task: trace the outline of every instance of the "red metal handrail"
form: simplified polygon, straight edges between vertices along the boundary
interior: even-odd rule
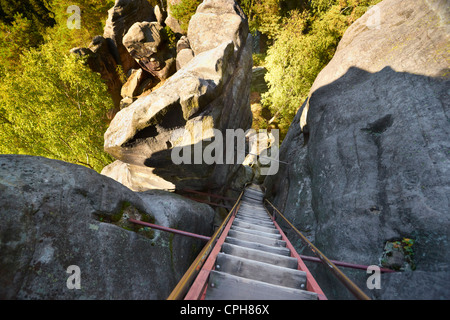
[[[145,222],[129,218],[128,221],[135,224],[141,225],[155,229],[156,229],[177,234],[195,238],[203,240],[208,241],[212,238],[210,237],[188,232],[180,230],[162,226]]]
[[[334,260],[329,260],[332,262],[337,266],[349,268],[364,270],[368,270],[369,266],[365,265],[351,263]],[[300,255],[301,258],[306,261],[322,263],[322,262],[319,258],[310,256],[302,255]],[[395,273],[396,271],[394,270],[381,267],[379,267],[380,272],[385,273]]]

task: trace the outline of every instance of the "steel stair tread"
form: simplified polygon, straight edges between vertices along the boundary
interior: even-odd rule
[[[266,226],[274,226],[272,222],[270,221],[263,221],[256,219],[244,217],[236,217],[235,220],[240,221],[245,221],[247,222],[256,224]]]
[[[269,233],[274,233],[279,234],[279,232],[274,225],[270,226],[266,226],[256,225],[249,222],[243,221],[242,220],[240,221],[235,219],[233,223],[233,225],[247,229],[258,230]]]
[[[243,232],[234,230],[229,230],[228,235],[230,237],[231,237],[242,240],[254,242],[276,247],[284,247],[286,246],[286,242],[284,240],[280,240],[266,237],[260,235],[256,235]]]
[[[281,240],[282,238],[281,234],[271,233],[256,230],[244,228],[238,226],[232,225],[231,228],[231,230],[235,230],[241,232],[247,233],[250,234],[263,236],[269,238]]]
[[[293,257],[272,253],[250,248],[237,245],[225,242],[222,246],[221,250],[225,253],[244,258],[262,262],[269,263],[275,265],[281,266],[286,268],[297,269],[298,263],[297,259]]]
[[[272,246],[255,242],[238,239],[228,236],[227,236],[225,240],[225,242],[245,247],[272,253],[285,256],[290,256],[290,250],[285,247],[280,247]]]
[[[237,213],[236,217],[246,219],[244,218],[253,219],[259,220],[263,222],[267,222],[272,223],[272,221],[269,216],[264,217],[262,216],[258,216],[249,214],[241,213]]]
[[[317,300],[317,294],[315,293],[299,289],[290,288],[259,281],[236,276],[218,271],[212,270],[210,274],[208,286],[205,298],[207,300]]]
[[[245,278],[296,289],[306,289],[306,272],[300,270],[283,267],[232,255],[221,252],[218,255],[215,264],[216,270],[222,272]]]

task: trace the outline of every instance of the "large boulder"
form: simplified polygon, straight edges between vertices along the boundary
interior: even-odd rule
[[[150,191],[146,193],[135,193],[114,180],[81,166],[39,157],[11,155],[0,155],[0,253],[0,299],[166,299],[203,246],[205,241],[129,224],[127,217],[208,236],[212,234],[214,212],[210,207],[164,191]],[[78,266],[80,271],[80,289],[69,289],[66,283],[75,284],[69,279],[74,271],[69,266]]]
[[[252,61],[247,20],[233,0],[225,1],[203,1],[193,18],[196,31],[192,38],[184,39],[183,49],[188,49],[189,43],[195,43],[197,47],[192,48],[193,56],[173,75],[158,88],[135,102],[118,113],[105,134],[105,150],[119,161],[129,165],[113,164],[117,169],[121,168],[121,172],[108,175],[122,181],[133,181],[149,179],[155,174],[179,188],[188,188],[220,187],[228,183],[238,168],[239,164],[228,164],[184,163],[180,164],[173,160],[173,154],[185,146],[201,152],[216,138],[216,129],[225,134],[226,129],[239,129],[247,130],[251,125],[252,118],[249,101]],[[213,27],[210,23],[204,24],[202,30],[200,21],[204,17],[218,21],[225,18],[230,19],[234,22],[226,26],[218,23],[213,31],[215,41],[204,37],[204,43],[199,47],[199,37],[207,35],[206,31]],[[143,185],[127,185],[134,190],[142,190]],[[124,177],[140,176],[140,179],[120,179]],[[106,167],[103,173],[113,172]]]
[[[180,4],[181,0],[167,0],[167,16],[164,21],[164,23],[168,26],[176,33],[181,35],[185,35],[186,31],[181,27],[181,22],[175,18],[173,16],[171,10],[171,6]]]
[[[185,66],[194,56],[195,55],[193,51],[190,46],[188,38],[186,36],[182,36],[178,42],[177,43],[177,49],[176,64],[177,70],[178,70]]]
[[[450,187],[450,159],[448,151],[450,147],[449,106],[449,12],[445,1],[429,1],[385,0],[373,8],[348,28],[339,45],[334,57],[318,76],[311,89],[309,98],[298,112],[281,147],[280,159],[290,164],[281,166],[277,177],[266,177],[267,196],[332,259],[368,265],[379,265],[400,269],[398,273],[381,275],[381,289],[369,290],[365,284],[368,276],[365,272],[344,269],[370,297],[381,299],[449,299],[450,261],[449,241],[450,219],[448,214]],[[317,269],[319,282],[330,297],[347,298],[347,292]],[[393,260],[393,249],[395,245],[398,249]]]
[[[175,58],[175,48],[171,48],[167,31],[159,22],[148,22],[137,22],[133,24],[123,38],[123,44],[131,55],[138,63],[142,68],[160,80],[164,80],[171,76],[176,71]]]
[[[126,74],[130,69],[135,68],[137,64],[134,58],[129,53],[122,43],[123,37],[134,23],[147,21],[148,22],[157,21],[154,11],[154,9],[147,0],[116,0],[114,5],[108,12],[108,18],[105,25],[103,37],[107,40],[110,50],[116,60],[117,64],[121,65]]]
[[[87,64],[92,71],[99,73],[101,77],[105,82],[113,102],[114,108],[111,115],[108,115],[111,120],[114,114],[120,109],[121,93],[122,82],[117,69],[118,65],[115,58],[110,51],[106,39],[101,36],[95,36],[88,48],[73,48],[71,52],[85,58]]]
[[[235,50],[238,55],[241,48],[244,48],[247,41],[249,29],[247,19],[242,10],[234,0],[205,0],[199,6],[195,14],[190,20],[187,35],[192,49],[195,55],[214,48],[227,41],[233,40]]]

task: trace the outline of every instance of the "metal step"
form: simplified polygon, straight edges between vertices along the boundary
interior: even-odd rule
[[[239,211],[246,210],[244,211],[249,211],[261,214],[263,214],[267,215],[267,211],[262,207],[260,207],[256,205],[249,205],[241,204],[240,208],[239,206]]]
[[[258,235],[263,236],[269,238],[281,240],[282,238],[281,234],[279,234],[264,232],[256,230],[248,229],[233,225],[231,226],[231,230],[234,230],[250,234]]]
[[[293,269],[297,269],[298,263],[297,259],[293,257],[283,256],[280,255],[249,248],[236,245],[229,243],[224,243],[221,249],[224,253],[257,261],[268,263],[279,266]]]
[[[267,211],[255,210],[251,208],[247,207],[243,207],[245,208],[239,208],[238,214],[239,213],[252,214],[257,216],[264,217],[269,217],[269,214],[268,216]]]
[[[245,218],[255,219],[267,222],[272,222],[272,221],[268,215],[264,216],[253,214],[241,212],[240,212],[238,213],[237,213],[236,217],[240,217]]]
[[[249,190],[246,190],[244,193],[243,198],[255,198],[259,200],[262,200],[264,198],[264,194],[261,192],[257,192]]]
[[[260,205],[262,203],[263,199],[261,198],[252,197],[248,196],[244,196],[241,203],[247,204],[251,204]]]
[[[257,196],[262,198],[263,196],[264,198],[264,193],[261,191],[253,189],[246,189],[244,192],[244,197],[247,196]]]
[[[263,244],[244,240],[238,239],[229,236],[225,238],[225,242],[244,247],[259,250],[276,254],[286,256],[290,256],[290,250],[285,247],[277,247]]]
[[[252,260],[223,253],[219,253],[215,265],[216,271],[222,272],[249,279],[256,280],[290,288],[299,289],[306,289],[306,273],[302,271],[273,265],[266,263]]]
[[[258,219],[249,218],[245,217],[236,217],[235,220],[240,221],[256,224],[258,225],[271,227],[274,226],[272,222],[270,221],[262,221]]]
[[[240,216],[240,217],[260,220],[266,222],[272,222],[271,218],[267,215],[255,214],[256,213],[242,212],[238,212],[236,216]]]
[[[242,240],[249,241],[262,244],[278,247],[285,247],[287,243],[283,240],[274,239],[266,237],[259,235],[255,235],[247,233],[234,230],[230,230],[228,234],[229,237],[231,237]]]
[[[255,280],[240,277],[213,270],[210,274],[208,287],[205,298],[207,300],[317,300],[317,294],[307,291],[298,289],[288,288]]]
[[[259,204],[263,201],[263,197],[262,196],[254,195],[244,195],[243,200],[244,202],[248,202],[252,203],[257,202]]]
[[[222,233],[217,235],[215,246],[201,256],[203,266],[198,263],[189,269],[199,273],[184,298],[188,300],[194,299],[221,300],[307,300],[327,299],[322,292],[282,231],[272,218],[264,206],[264,192],[256,184],[246,188],[243,195],[235,205],[238,209],[231,212],[225,226],[221,228]],[[178,287],[192,277],[192,272],[186,274],[175,291],[174,297],[184,294],[186,289]]]
[[[270,226],[265,226],[257,225],[244,221],[241,220],[241,221],[235,219],[233,223],[233,226],[236,226],[248,229],[257,230],[269,233],[274,233],[279,234],[279,232],[274,225]]]
[[[245,211],[246,212],[257,214],[262,214],[260,215],[268,216],[267,213],[267,211],[262,208],[257,208],[250,206],[240,206],[239,208],[239,212]]]

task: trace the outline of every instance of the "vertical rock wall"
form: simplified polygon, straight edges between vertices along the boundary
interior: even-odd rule
[[[332,259],[368,265],[381,265],[400,268],[401,273],[381,275],[381,290],[369,290],[366,285],[367,275],[362,271],[345,270],[370,296],[381,299],[449,299],[450,261],[449,242],[450,218],[448,214],[450,187],[449,63],[449,9],[447,1],[403,1],[385,0],[370,10],[347,30],[339,45],[334,57],[318,76],[310,92],[309,98],[298,112],[282,145],[280,159],[289,162],[276,177],[268,177],[265,182],[268,193],[278,207]],[[411,239],[413,255],[407,250],[401,250],[400,263],[387,259],[391,254],[384,249],[388,242],[406,243]],[[323,273],[320,278],[331,296],[348,297],[344,290]]]

